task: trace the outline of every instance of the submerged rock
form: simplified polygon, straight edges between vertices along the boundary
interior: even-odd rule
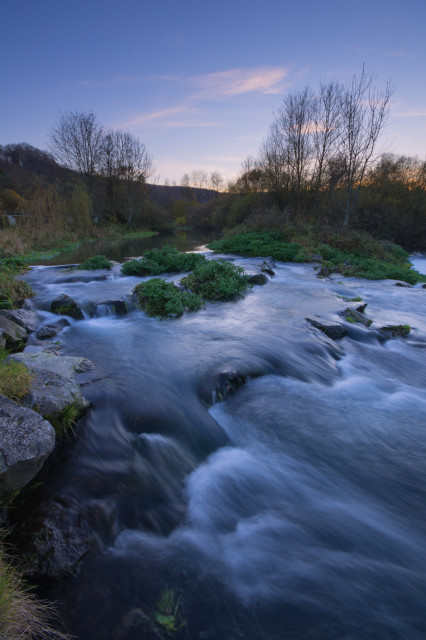
[[[67,326],[70,326],[70,322],[65,318],[60,318],[57,322],[48,324],[43,326],[37,331],[36,336],[39,340],[44,340],[56,336],[61,330]]]
[[[386,338],[395,337],[405,337],[409,335],[411,331],[411,327],[406,324],[404,325],[387,325],[382,327],[381,326],[379,330],[382,336]]]
[[[306,320],[313,326],[321,331],[330,338],[334,340],[340,339],[347,335],[347,331],[345,327],[341,324],[337,322],[325,319],[319,316],[314,316],[312,317],[307,317]]]
[[[104,302],[98,303],[95,306],[95,315],[122,315],[127,314],[128,310],[126,302],[122,299],[117,299],[115,300],[108,300]]]
[[[66,294],[61,294],[51,302],[51,312],[60,315],[66,315],[71,317],[77,320],[85,318],[84,317],[83,313],[78,303]]]
[[[34,411],[21,406],[9,399],[0,395],[0,498],[7,499],[14,492],[21,489],[34,478],[53,449],[55,444],[55,431],[51,424]]]
[[[275,275],[274,269],[276,265],[273,259],[269,257],[270,258],[266,258],[261,266],[261,271],[268,274],[268,275],[273,276]]]

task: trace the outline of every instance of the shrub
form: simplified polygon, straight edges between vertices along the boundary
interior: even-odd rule
[[[249,257],[266,256],[270,256],[279,261],[300,261],[307,260],[300,243],[287,243],[280,232],[250,232],[231,236],[211,243],[207,246],[215,252],[231,253],[235,253]]]
[[[154,249],[147,251],[141,259],[137,260],[131,260],[125,263],[122,268],[122,274],[127,275],[145,276],[148,275],[158,275],[162,273],[176,273],[186,271],[190,271],[205,261],[204,255],[193,253],[181,253],[176,249],[168,245],[160,249]]]
[[[113,265],[110,261],[108,261],[106,257],[102,255],[97,255],[90,258],[78,266],[78,269],[83,270],[111,269]]]
[[[201,264],[195,268],[193,272],[180,281],[187,288],[208,300],[232,300],[239,296],[248,286],[248,277],[244,274],[244,270],[224,260],[206,260],[205,263]]]
[[[174,284],[158,278],[154,278],[142,283],[141,283],[134,288],[132,296],[140,308],[144,309],[148,313],[155,316],[164,317],[169,317],[182,315],[187,310],[197,310],[204,304],[200,296],[194,293],[179,290]]]

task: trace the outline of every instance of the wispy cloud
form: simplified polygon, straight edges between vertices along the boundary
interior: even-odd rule
[[[396,50],[394,51],[388,52],[386,55],[389,57],[397,57],[401,58],[407,56],[407,52],[400,50]]]
[[[288,69],[281,67],[260,67],[252,69],[243,69],[239,68],[226,71],[218,72],[196,76],[191,79],[193,84],[202,90],[200,97],[211,98],[220,98],[228,96],[235,96],[250,93],[275,94],[280,93],[283,89],[283,81],[288,75]]]
[[[426,108],[420,109],[416,109],[410,108],[412,109],[407,109],[393,114],[394,117],[401,118],[409,118],[422,117],[426,117]]]
[[[117,126],[121,128],[147,124],[154,126],[169,128],[192,127],[207,127],[222,126],[217,122],[206,121],[200,118],[200,113],[198,108],[185,104],[180,104],[165,109],[149,112],[144,112],[139,114],[127,122],[122,123]]]

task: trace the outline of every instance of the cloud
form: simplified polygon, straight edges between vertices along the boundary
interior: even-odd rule
[[[157,111],[140,113],[132,119],[117,126],[120,127],[130,127],[138,125],[147,125],[168,128],[195,127],[215,127],[222,126],[220,123],[212,121],[204,121],[199,118],[200,114],[199,110],[195,107],[185,104],[181,104]]]
[[[283,81],[288,75],[288,69],[280,67],[260,67],[252,69],[235,69],[196,76],[192,77],[192,83],[197,87],[201,89],[200,97],[209,98],[221,98],[229,96],[236,96],[249,93],[276,94],[281,92],[283,88]]]
[[[401,118],[409,118],[422,117],[426,117],[426,108],[422,109],[407,109],[398,113],[393,114],[394,117]]]
[[[386,55],[389,57],[404,57],[408,54],[407,53],[401,50],[397,50],[389,52]]]

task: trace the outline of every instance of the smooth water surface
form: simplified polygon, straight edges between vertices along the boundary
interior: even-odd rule
[[[158,320],[133,307],[127,315],[90,315],[94,303],[128,296],[140,278],[121,276],[119,265],[110,272],[72,272],[46,267],[33,268],[29,278],[38,295],[34,302],[48,322],[50,300],[65,292],[81,304],[87,318],[73,323],[59,336],[65,354],[85,356],[97,364],[90,382],[81,387],[92,407],[77,425],[75,440],[65,448],[34,498],[41,510],[57,513],[56,527],[66,529],[70,521],[91,546],[76,576],[45,590],[44,595],[57,600],[70,631],[81,640],[107,640],[157,637],[144,630],[139,612],[152,615],[165,588],[172,589],[179,602],[175,638],[220,639],[423,640],[426,636],[425,594],[426,590],[426,289],[396,287],[394,281],[370,281],[353,278],[317,279],[312,265],[277,263],[276,274],[266,285],[255,287],[236,302],[208,303],[203,310],[174,319]],[[344,321],[338,313],[350,304],[338,296],[361,297],[369,304],[365,313],[375,321],[370,329]],[[251,379],[234,394],[219,403],[215,387],[218,374],[238,371]],[[307,323],[306,317],[316,314],[345,324],[349,336],[335,342]],[[385,340],[377,329],[386,324],[410,324],[410,337]],[[235,258],[235,262],[254,274],[263,260]]]

